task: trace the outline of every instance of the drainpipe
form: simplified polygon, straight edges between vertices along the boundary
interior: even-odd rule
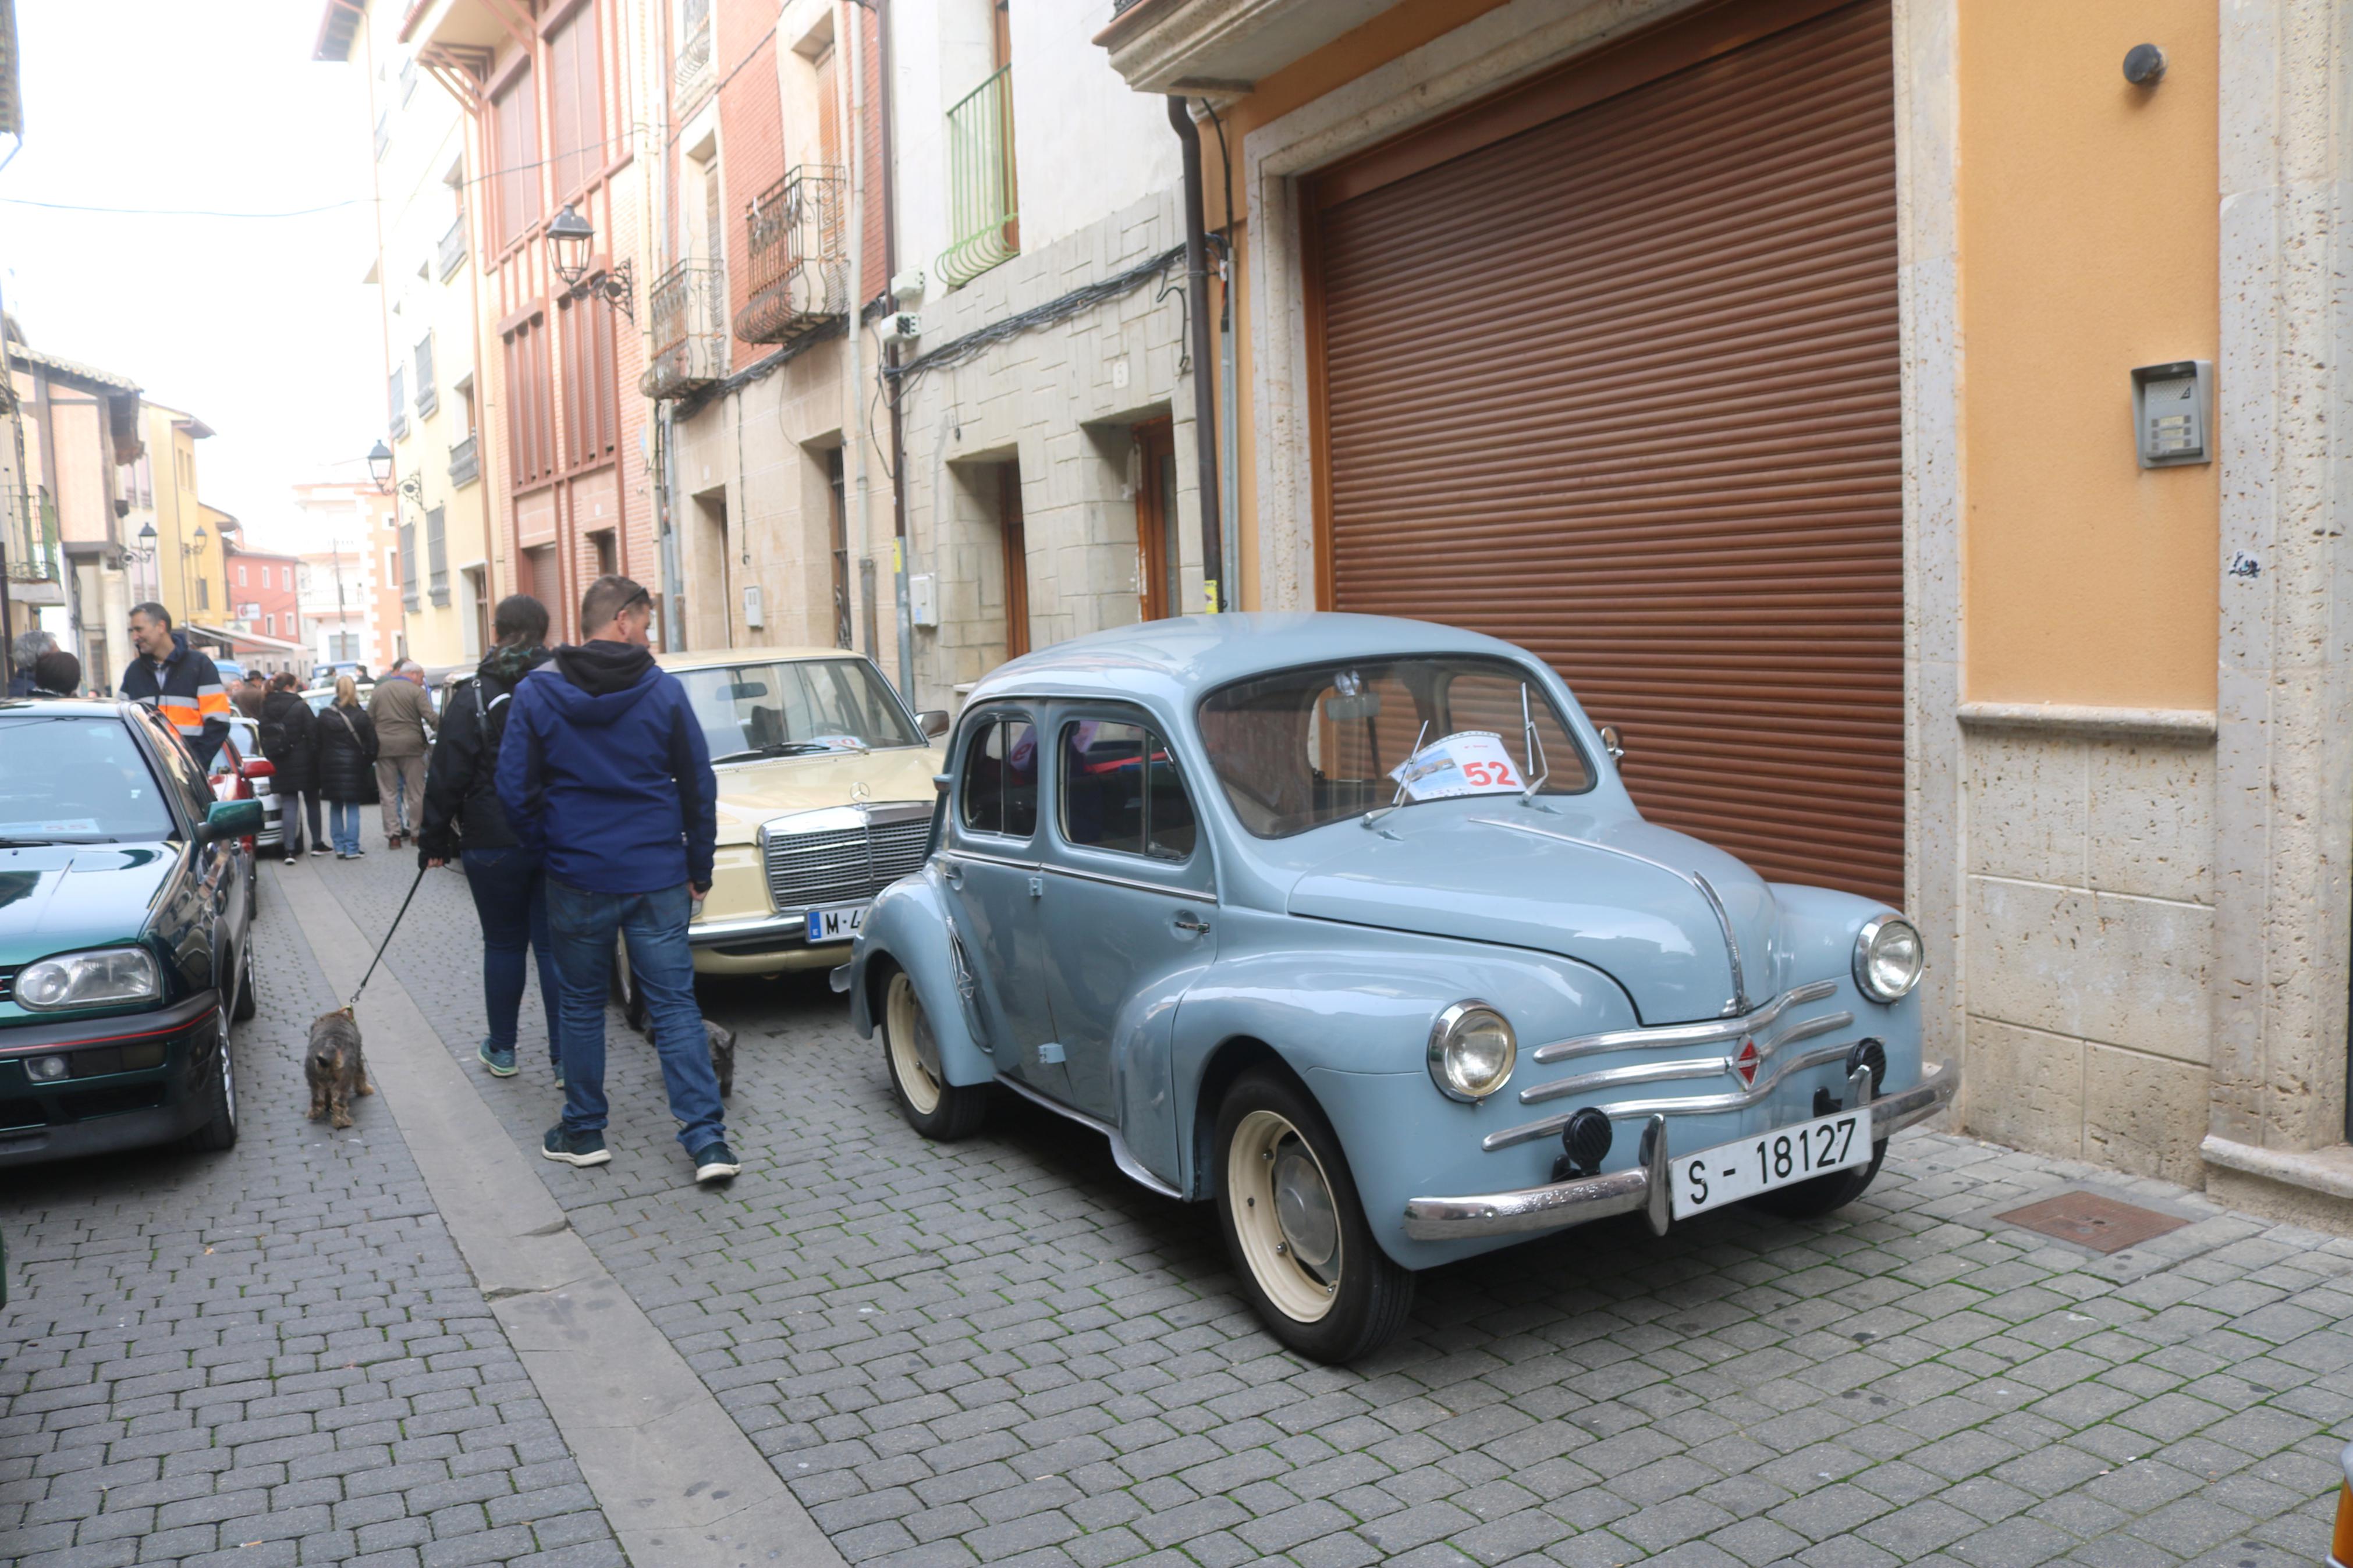
[[[1215,351],[1215,330],[1208,317],[1206,237],[1202,212],[1204,195],[1199,140],[1185,97],[1172,94],[1167,99],[1169,120],[1181,142],[1188,313],[1191,324],[1198,486],[1202,521],[1202,553],[1206,610],[1214,614],[1223,609],[1219,581],[1210,574],[1223,569],[1214,388],[1210,367]]]
[[[849,318],[845,342],[847,394],[850,407],[845,411],[848,439],[855,447],[854,482],[861,573],[870,583],[873,570],[867,441],[860,353],[860,314],[863,289],[863,132],[862,29],[855,0],[848,0],[841,14],[849,34],[847,55],[850,79],[849,112]],[[868,611],[864,639],[867,658],[879,663],[879,642],[870,595],[862,606]]]
[[[683,622],[684,607],[672,508],[672,491],[675,480],[673,404],[667,399],[657,404],[656,438],[657,453],[654,479],[659,563],[664,603],[663,644],[666,651],[678,651],[685,647]]]
[[[905,353],[903,344],[892,343],[881,379],[888,401],[891,454],[888,473],[892,484],[892,513],[898,623],[901,694],[910,707],[916,707],[914,654],[909,580],[911,544],[908,533],[904,480],[904,446],[896,370]],[[896,207],[891,88],[892,59],[888,0],[870,0],[877,24],[880,70],[877,111],[880,138],[881,180],[884,221],[882,270],[886,289],[895,275]]]

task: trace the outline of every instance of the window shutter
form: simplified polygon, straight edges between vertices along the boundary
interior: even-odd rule
[[[404,607],[412,611],[419,608],[416,568],[416,528],[413,522],[403,521],[398,528],[398,566]]]
[[[427,512],[427,532],[428,586],[432,603],[437,606],[446,606],[449,602],[445,546],[445,519],[443,508],[437,507]]]

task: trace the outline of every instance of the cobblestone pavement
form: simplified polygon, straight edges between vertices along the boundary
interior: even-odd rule
[[[1280,1350],[1236,1298],[1208,1211],[1156,1198],[1119,1175],[1100,1139],[1009,1099],[968,1143],[927,1144],[895,1117],[876,1048],[849,1036],[844,1005],[817,977],[708,985],[706,1005],[742,1032],[730,1130],[747,1169],[729,1193],[697,1191],[675,1142],[650,1051],[614,1022],[612,1165],[588,1173],[533,1163],[577,1231],[680,1348],[853,1563],[1177,1563],[1852,1564],[2316,1564],[2324,1554],[2340,1434],[2353,1425],[2353,1244],[2224,1214],[2197,1195],[1941,1135],[1906,1134],[1867,1197],[1834,1220],[1797,1225],[1727,1211],[1660,1238],[1617,1222],[1427,1274],[1407,1336],[1356,1369],[1316,1368]],[[459,1059],[471,1062],[480,1023],[475,921],[457,876],[429,875],[387,961]],[[2187,1228],[2105,1259],[1994,1222],[1992,1213],[2079,1181],[2195,1216]],[[70,1264],[82,1174],[0,1202],[0,1224],[36,1217],[37,1295],[0,1322],[3,1340],[113,1259]],[[475,1081],[526,1149],[557,1113],[534,1000],[526,999],[523,1076]],[[364,931],[383,931],[415,871],[379,852],[364,865],[320,868]],[[437,1301],[488,1330],[431,1218],[408,1210],[385,1246],[425,1251]],[[333,1208],[307,1146],[242,1179]],[[361,1127],[404,1205],[422,1194],[380,1118]],[[321,1003],[275,988],[256,1039],[283,1038]],[[110,1215],[183,1169],[163,1166],[95,1206]],[[303,1266],[344,1247],[359,1229],[311,1237]],[[482,1363],[477,1399],[512,1379],[512,1361]],[[42,1384],[10,1360],[4,1391]],[[499,1396],[500,1415],[521,1424],[526,1402]]]
[[[2325,1553],[2341,1433],[2353,1431],[2353,1244],[2226,1214],[2192,1194],[1938,1134],[1905,1135],[1869,1195],[1835,1220],[1798,1225],[1728,1211],[1656,1239],[1630,1221],[1598,1226],[1425,1275],[1409,1334],[1357,1369],[1316,1368],[1280,1350],[1239,1302],[1207,1210],[1156,1198],[1118,1174],[1101,1139],[1008,1098],[968,1143],[928,1144],[895,1116],[877,1049],[849,1035],[845,1004],[815,977],[706,985],[709,1010],[742,1032],[730,1125],[746,1173],[725,1194],[693,1188],[649,1052],[614,1020],[612,1165],[597,1172],[539,1167],[577,1230],[678,1345],[854,1563],[1466,1563],[1888,1564],[2316,1564]],[[471,906],[454,874],[432,874],[388,960],[459,1058],[470,1061],[480,1022]],[[2163,1239],[2105,1258],[1994,1222],[1993,1212],[2083,1181],[2196,1217]],[[523,1077],[477,1082],[517,1141],[531,1147],[559,1108],[528,1000]],[[382,930],[414,871],[376,859],[332,881],[363,931]]]
[[[242,1128],[234,1151],[210,1155],[168,1152],[0,1171],[0,1229],[7,1239],[11,1303],[0,1311],[0,1561],[24,1568],[104,1568],[138,1563],[269,1565],[345,1562],[384,1568],[502,1563],[545,1568],[610,1568],[625,1561],[520,1363],[459,1260],[393,1121],[370,1100],[349,1133],[310,1122],[300,1060],[311,1018],[336,1004],[266,884],[256,951],[260,1014],[234,1030]]]

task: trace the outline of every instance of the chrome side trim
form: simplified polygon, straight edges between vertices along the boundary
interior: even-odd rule
[[[1476,817],[1469,821],[1534,835],[1627,858],[1670,874],[1699,892],[1718,922],[1725,946],[1735,994],[1723,1010],[1727,1016],[1749,1012],[1737,942],[1728,913],[1712,886],[1698,874],[1633,851],[1528,823],[1497,818]]]
[[[1001,1072],[996,1074],[996,1081],[1040,1107],[1106,1136],[1115,1163],[1124,1174],[1161,1196],[1182,1200],[1185,1195],[1141,1163],[1130,1151],[1118,1129],[1110,1123],[1056,1100]]]
[[[1544,1064],[1634,1047],[1701,1046],[1736,1038],[1770,1026],[1788,1008],[1834,996],[1840,984],[1836,979],[1825,979],[1797,986],[1742,1017],[1688,1024],[1617,1030],[1551,1042],[1537,1047],[1532,1054],[1533,1060]]]
[[[1585,1092],[1641,1083],[1674,1081],[1732,1073],[1739,1064],[1732,1055],[1645,1062],[1579,1075],[1525,1089],[1518,1097],[1523,1104],[1534,1104]],[[1842,1011],[1791,1024],[1768,1039],[1757,1041],[1759,1065],[1766,1064],[1783,1046],[1845,1028],[1854,1022],[1852,1012]]]
[[[999,866],[1032,873],[1044,869],[1043,862],[981,853],[960,847],[943,847],[934,857],[944,860]]]
[[[1641,1211],[1656,1234],[1664,1235],[1669,1227],[1671,1168],[1663,1111],[1653,1111],[1646,1127],[1642,1163],[1635,1169],[1515,1191],[1459,1197],[1417,1197],[1407,1202],[1404,1234],[1416,1240],[1472,1239],[1562,1228],[1612,1215]],[[1959,1089],[1960,1069],[1950,1063],[1929,1066],[1915,1087],[1870,1100],[1874,1141],[1918,1122],[1947,1105]]]
[[[1109,873],[1050,863],[1041,863],[1037,868],[1050,875],[1150,893],[1180,900],[1206,903],[1216,901],[1214,893],[1197,889],[1157,883],[1140,879],[1126,878]],[[1173,868],[1185,863],[1168,862]]]

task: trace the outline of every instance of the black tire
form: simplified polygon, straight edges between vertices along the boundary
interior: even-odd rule
[[[1277,1339],[1303,1356],[1326,1363],[1347,1363],[1387,1343],[1407,1322],[1414,1296],[1415,1275],[1388,1258],[1374,1237],[1339,1143],[1310,1094],[1286,1073],[1263,1066],[1243,1074],[1229,1090],[1218,1110],[1212,1173],[1220,1226],[1244,1295]]]
[[[912,981],[903,970],[892,968],[884,983],[884,1005],[879,1021],[885,1067],[901,1115],[923,1136],[936,1142],[957,1142],[976,1132],[987,1117],[988,1085],[950,1085],[942,1072],[936,1039]]]
[[[1812,1219],[1831,1214],[1860,1198],[1880,1170],[1888,1144],[1883,1138],[1874,1143],[1871,1161],[1866,1166],[1843,1170],[1756,1195],[1746,1201],[1752,1208],[1786,1219]]]
[[[648,1033],[649,1018],[646,1004],[634,981],[634,975],[629,964],[625,933],[617,933],[615,955],[611,969],[611,991],[614,1001],[622,1008],[627,1025],[641,1033]]]
[[[218,1033],[216,1047],[219,1058],[208,1089],[210,1113],[207,1121],[188,1136],[187,1146],[202,1152],[222,1152],[235,1147],[238,1134],[231,1035],[224,1023]]]
[[[249,1022],[258,1013],[258,1001],[254,988],[251,947],[252,939],[249,933],[239,950],[235,983],[236,992],[231,1016],[235,1022]]]

